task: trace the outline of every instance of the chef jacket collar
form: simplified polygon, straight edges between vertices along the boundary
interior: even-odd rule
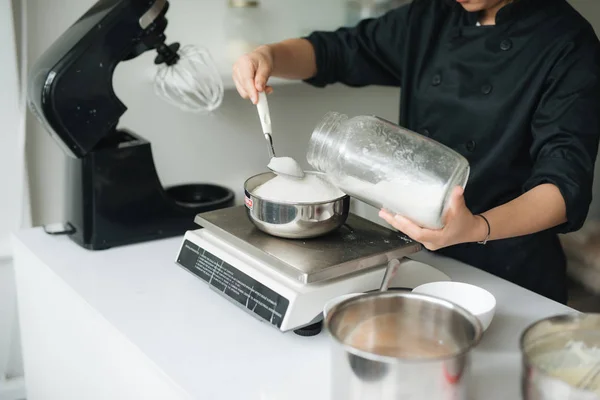
[[[514,0],[513,2],[506,5],[499,10],[496,16],[496,25],[506,24],[541,10],[548,6],[559,1],[566,1],[564,0]],[[470,25],[475,25],[479,19],[479,12],[466,12],[467,23]],[[464,11],[461,5],[454,0],[446,0],[458,9]]]

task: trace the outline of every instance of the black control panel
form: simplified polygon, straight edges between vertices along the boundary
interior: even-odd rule
[[[187,240],[183,244],[176,263],[185,268],[204,281],[212,288],[270,324],[280,328],[284,317],[289,307],[289,300],[199,246]]]

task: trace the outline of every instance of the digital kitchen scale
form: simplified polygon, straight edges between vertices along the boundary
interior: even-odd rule
[[[200,214],[194,220],[201,228],[186,233],[177,258],[177,264],[194,274],[223,296],[251,314],[283,332],[292,330],[301,335],[309,336],[320,333],[323,307],[327,301],[340,295],[379,289],[389,261],[406,257],[421,250],[422,246],[403,235],[350,213],[345,225],[329,235],[309,240],[289,240],[270,236],[257,229],[249,220],[244,205]],[[398,276],[393,280],[394,286],[402,286],[403,276]]]

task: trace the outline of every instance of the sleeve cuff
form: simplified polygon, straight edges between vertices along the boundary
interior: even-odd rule
[[[304,80],[304,82],[310,85],[321,88],[325,87],[333,82],[332,77],[328,76],[327,71],[331,71],[332,69],[327,67],[327,46],[325,38],[323,37],[324,33],[318,32],[313,32],[308,36],[303,38],[310,42],[314,50],[317,70],[316,74],[311,78]]]
[[[591,189],[593,177],[589,174],[580,170],[576,162],[571,161],[561,157],[546,157],[539,159],[536,163],[532,176],[528,179],[523,188],[524,193],[542,184],[553,184],[558,188],[565,202],[566,206],[567,222],[553,229],[557,233],[567,233],[576,231],[581,228],[587,217],[592,197]]]

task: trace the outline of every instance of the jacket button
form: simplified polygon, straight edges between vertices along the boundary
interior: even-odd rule
[[[442,80],[442,78],[440,74],[436,74],[435,76],[434,74],[432,81],[432,85],[437,86],[441,84]]]
[[[473,140],[469,140],[465,145],[467,151],[472,152],[476,149],[476,142]]]
[[[487,95],[491,93],[493,88],[492,85],[488,84],[486,84],[482,86],[481,91],[483,94]]]
[[[507,39],[504,39],[500,44],[500,49],[504,51],[507,51],[511,49],[512,48],[512,44],[511,40]]]

